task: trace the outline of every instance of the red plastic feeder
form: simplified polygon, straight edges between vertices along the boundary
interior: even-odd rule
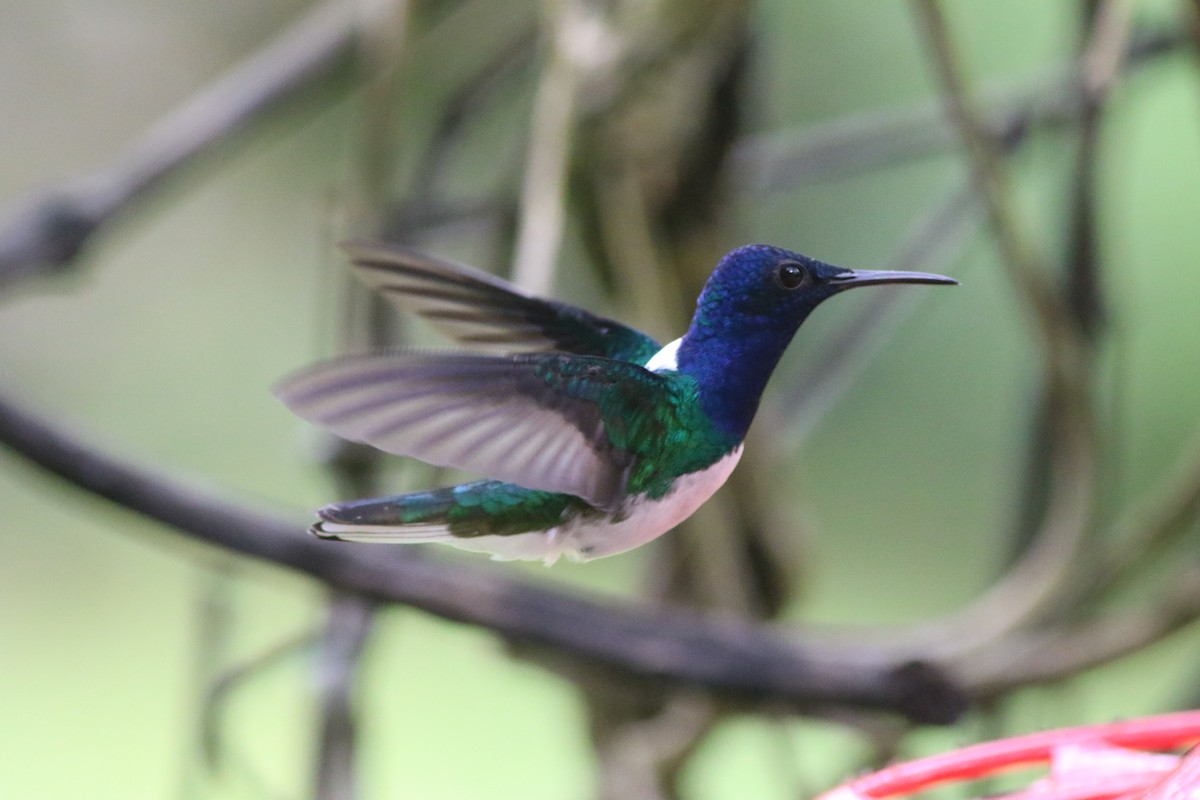
[[[1050,773],[1024,789],[1000,797],[1011,800],[1200,800],[1200,747],[1184,755],[1160,751],[1178,751],[1200,742],[1200,711],[1189,711],[1108,724],[1060,729],[969,746],[953,752],[894,765],[860,777],[822,795],[818,800],[873,800],[914,794],[944,783],[986,779],[1013,768],[1049,763]]]

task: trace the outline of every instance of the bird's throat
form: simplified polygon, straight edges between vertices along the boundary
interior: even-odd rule
[[[739,337],[694,336],[691,330],[680,344],[677,355],[677,370],[695,380],[701,408],[718,430],[737,441],[743,439],[756,413],[764,390],[788,343],[778,337],[749,334]]]

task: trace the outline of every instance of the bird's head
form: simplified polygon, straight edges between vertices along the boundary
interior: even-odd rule
[[[855,270],[834,266],[789,250],[766,245],[748,245],[732,251],[721,260],[701,292],[689,331],[681,343],[677,357],[678,369],[696,378],[717,419],[724,420],[728,429],[744,431],[757,408],[759,395],[787,345],[808,315],[825,299],[854,287],[885,284],[957,284],[954,278],[923,272]]]
[[[917,272],[855,270],[834,266],[788,250],[766,245],[748,245],[732,251],[723,258],[709,279],[699,299],[693,325],[723,327],[731,325],[768,328],[786,334],[787,340],[814,308],[827,298],[851,288],[889,283],[956,284],[955,280],[946,276]]]

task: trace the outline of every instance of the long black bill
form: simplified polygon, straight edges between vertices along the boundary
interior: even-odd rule
[[[838,288],[851,288],[860,286],[891,283],[956,285],[958,281],[947,276],[931,273],[900,271],[861,270],[848,270],[830,280],[829,284]]]

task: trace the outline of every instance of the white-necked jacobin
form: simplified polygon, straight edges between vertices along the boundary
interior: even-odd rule
[[[640,331],[564,303],[535,297],[494,276],[393,245],[352,243],[345,246],[360,278],[402,308],[421,315],[466,346],[491,352],[402,351],[334,358],[287,377],[274,389],[291,411],[346,438],[438,465],[483,474],[488,480],[383,498],[336,503],[320,509],[312,532],[323,538],[370,542],[440,542],[506,559],[589,560],[625,551],[652,540],[687,518],[724,483],[741,456],[743,441],[770,376],[799,326],[823,300],[852,287],[893,283],[955,284],[950,277],[926,273],[843,269],[772,245],[744,245],[723,257],[699,296],[696,312],[685,335],[663,347]]]

